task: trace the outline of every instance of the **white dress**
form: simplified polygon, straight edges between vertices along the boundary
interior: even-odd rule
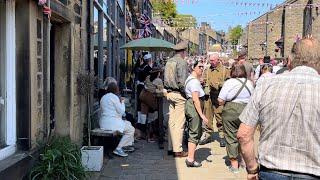
[[[125,113],[125,104],[120,102],[119,97],[112,93],[107,93],[107,94],[103,96],[100,102],[101,114],[101,116],[99,122],[100,128],[103,129],[115,131],[117,130],[123,133],[125,128],[125,122],[122,118],[122,117]]]

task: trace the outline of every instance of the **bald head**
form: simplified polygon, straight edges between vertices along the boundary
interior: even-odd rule
[[[311,37],[306,37],[308,38],[304,38],[295,43],[292,48],[292,56],[293,58],[291,64],[292,68],[299,66],[307,66],[315,68],[319,73],[320,67],[320,48],[319,41]]]

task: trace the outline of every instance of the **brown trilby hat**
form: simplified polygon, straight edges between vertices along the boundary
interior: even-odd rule
[[[174,46],[173,49],[176,51],[183,50],[188,48],[188,41],[183,41],[179,43]]]

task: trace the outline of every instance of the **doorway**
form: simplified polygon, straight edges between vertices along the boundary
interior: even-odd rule
[[[64,136],[70,135],[70,125],[71,99],[71,52],[70,48],[71,44],[71,27],[70,23],[64,21],[58,20],[53,18],[50,33],[50,125],[53,130],[58,134]]]

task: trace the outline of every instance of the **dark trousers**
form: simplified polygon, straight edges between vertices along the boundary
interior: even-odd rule
[[[260,172],[259,173],[259,179],[262,180],[319,180],[320,178],[312,175],[298,173],[286,171],[284,172],[282,171],[272,170],[265,168],[261,168]]]

